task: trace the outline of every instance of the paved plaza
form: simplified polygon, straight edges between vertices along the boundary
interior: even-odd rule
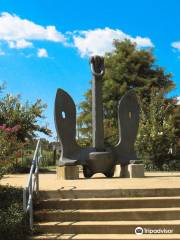
[[[63,180],[57,179],[56,172],[40,174],[40,190],[54,190],[62,188],[67,189],[75,188],[78,189],[130,189],[134,188],[136,189],[141,188],[145,189],[158,188],[180,188],[180,172],[145,172],[145,178],[118,178],[119,169],[116,169],[115,176],[114,178],[107,178],[102,174],[95,174],[92,178],[88,179],[84,179],[82,174],[80,171],[80,178],[77,180]],[[1,184],[8,184],[14,186],[23,187],[27,184],[28,174],[13,174],[11,175],[5,175],[0,181]]]

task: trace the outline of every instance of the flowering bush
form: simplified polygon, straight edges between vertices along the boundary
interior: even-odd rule
[[[5,162],[5,160],[9,160],[13,158],[11,157],[14,157],[18,150],[22,147],[22,143],[18,141],[17,136],[16,137],[17,132],[20,128],[20,126],[18,125],[15,126],[11,128],[12,127],[8,127],[4,124],[0,126],[0,162]]]
[[[0,96],[0,124],[1,128],[4,132],[9,133],[11,134],[16,133],[17,139],[22,142],[26,142],[28,140],[33,140],[34,136],[35,138],[38,131],[47,135],[50,135],[51,131],[46,127],[48,126],[43,126],[43,127],[39,125],[39,120],[44,119],[43,112],[46,107],[46,104],[43,104],[41,100],[39,98],[34,104],[30,104],[27,100],[23,105],[20,100],[20,96],[12,96],[11,94],[7,94],[2,99]]]
[[[50,136],[51,131],[46,126],[42,126],[39,124],[39,120],[44,119],[43,113],[46,107],[39,98],[32,104],[27,101],[25,103],[21,103],[20,95],[14,96],[11,94],[6,94],[1,96],[1,90],[2,88],[0,84],[0,175],[1,177],[4,172],[1,171],[4,167],[9,170],[9,167],[13,167],[17,168],[19,164],[19,159],[22,155],[22,149],[29,141],[33,141],[39,131],[40,132]]]

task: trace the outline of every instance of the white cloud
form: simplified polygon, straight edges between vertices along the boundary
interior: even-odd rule
[[[177,100],[177,105],[180,105],[180,96],[178,96],[177,98],[178,102]]]
[[[104,55],[106,51],[107,52],[111,52],[114,50],[113,41],[113,40],[117,40],[122,41],[125,39],[128,39],[136,43],[138,47],[152,47],[154,46],[150,39],[146,37],[145,38],[138,36],[134,38],[118,29],[115,29],[105,28],[103,29],[99,29],[83,31],[75,31],[73,35],[74,47],[75,47],[79,50],[80,54],[83,58],[85,56],[96,55],[94,54]]]
[[[134,38],[132,37],[129,38],[131,41],[136,43],[138,47],[154,47],[153,43],[151,42],[150,38],[137,36],[137,37]]]
[[[39,48],[37,52],[37,56],[40,58],[44,58],[48,57],[48,55],[47,50],[43,48]]]
[[[64,34],[58,31],[55,26],[43,26],[26,19],[23,19],[16,15],[5,12],[0,15],[0,42],[6,41],[9,47],[19,49],[30,48],[34,46],[34,41],[49,41],[61,43],[66,47],[74,47],[78,49],[82,57],[96,54],[103,55],[107,52],[111,52],[114,50],[113,41],[115,39],[122,41],[125,39],[130,39],[131,41],[136,43],[138,47],[153,47],[153,43],[151,42],[150,38],[144,37],[139,36],[133,37],[125,33],[119,29],[113,29],[109,28],[89,30],[85,31],[81,31],[67,32]],[[48,55],[47,50],[43,48],[39,48],[37,54],[38,57],[47,57]]]
[[[172,47],[179,51],[180,51],[180,41],[176,41],[178,42],[173,42],[171,45]]]
[[[34,45],[32,43],[26,40],[22,39],[21,40],[13,41],[8,41],[8,44],[10,48],[14,48],[19,49],[32,47]]]
[[[44,40],[56,42],[65,42],[65,38],[63,34],[62,33],[57,31],[55,26],[48,26],[44,27],[26,19],[22,19],[16,15],[12,15],[6,12],[5,12],[0,15],[0,40],[11,41],[15,41],[14,46],[18,46],[19,42],[20,41],[21,41],[20,45],[22,46],[24,40],[24,46],[25,48],[25,43],[27,47],[29,47],[30,41],[28,45],[26,41],[31,40],[29,41],[38,40]]]

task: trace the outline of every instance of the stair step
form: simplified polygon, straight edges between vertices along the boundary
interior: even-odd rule
[[[138,236],[134,234],[46,234],[44,235],[36,236],[32,237],[32,240],[52,240],[57,239],[66,240],[70,239],[79,240],[135,240],[139,239],[148,240],[180,240],[180,234],[145,234]]]
[[[134,208],[151,208],[158,207],[156,208],[175,207],[180,207],[180,197],[174,196],[176,197],[146,197],[142,198],[142,197],[120,198],[91,198],[65,199],[53,198],[42,200],[38,206],[38,208],[43,209],[75,209],[113,209]]]
[[[130,209],[107,209],[83,210],[49,210],[47,209],[39,211],[36,211],[35,215],[35,219],[38,221],[92,221],[119,221],[123,220],[125,221],[148,220],[180,220],[180,208],[144,208],[138,209],[139,208],[132,209],[134,208]]]
[[[159,221],[85,221],[77,222],[79,221],[69,222],[46,222],[35,224],[35,228],[40,232],[49,233],[74,234],[134,234],[135,230],[136,227],[140,227],[148,229],[165,229],[172,230],[174,234],[180,234],[180,220],[162,221],[163,220]]]
[[[45,191],[41,191],[40,195],[41,195],[42,198],[66,198],[95,198],[108,198],[129,197],[150,197],[157,196],[155,197],[162,196],[180,196],[180,188],[153,188],[149,189],[145,188],[137,189],[131,188],[133,189],[122,189],[124,188],[116,189],[77,189],[73,187],[70,189],[66,189],[68,190],[62,189]]]

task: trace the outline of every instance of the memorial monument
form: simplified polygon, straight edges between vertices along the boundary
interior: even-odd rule
[[[85,177],[90,177],[96,173],[102,173],[107,177],[112,177],[114,173],[115,165],[121,165],[121,177],[128,177],[128,169],[127,167],[131,161],[138,160],[134,149],[134,145],[138,129],[139,119],[139,107],[137,98],[134,89],[130,90],[120,99],[117,111],[118,111],[119,141],[114,147],[108,148],[104,145],[103,107],[102,96],[102,78],[105,71],[104,62],[104,58],[99,56],[93,56],[90,60],[91,69],[93,77],[92,84],[92,129],[93,142],[92,147],[81,148],[76,141],[76,109],[74,101],[68,93],[61,89],[58,89],[56,94],[54,115],[57,134],[60,141],[62,150],[59,162],[59,168],[60,174],[66,179],[74,179],[78,178],[78,165],[83,165],[83,172]]]

